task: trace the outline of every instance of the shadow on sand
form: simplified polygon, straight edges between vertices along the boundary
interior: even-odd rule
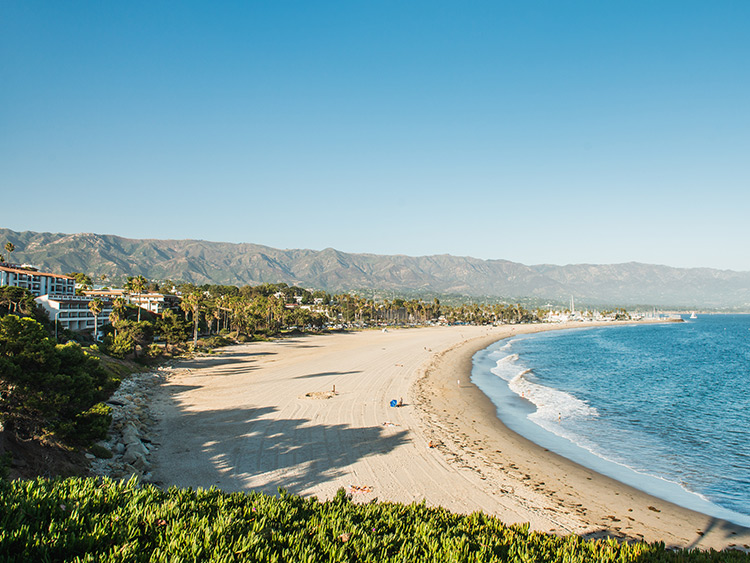
[[[384,454],[407,442],[406,431],[393,432],[380,426],[356,428],[341,424],[319,424],[305,418],[273,419],[274,407],[253,407],[242,409],[212,410],[195,413],[180,411],[179,420],[172,423],[184,437],[178,444],[172,439],[159,454],[158,476],[166,480],[162,485],[175,485],[183,487],[205,487],[215,486],[228,491],[258,490],[274,495],[280,486],[295,494],[346,474],[346,467],[368,456]],[[190,388],[186,387],[174,389],[176,395]]]
[[[747,544],[749,529],[718,518],[710,518],[708,524],[702,528],[696,527],[696,538],[687,545],[665,545],[669,549],[698,549],[705,550],[704,539],[710,535],[715,541],[718,537],[722,544],[727,544],[730,549],[735,549],[747,552],[750,551],[750,544]],[[580,536],[585,539],[614,539],[619,541],[632,542],[644,541],[642,536],[629,534],[616,527],[601,528]]]
[[[297,376],[292,379],[304,379],[321,377],[328,376],[340,376],[361,373],[360,369],[355,371],[337,372],[323,372],[317,373]]]

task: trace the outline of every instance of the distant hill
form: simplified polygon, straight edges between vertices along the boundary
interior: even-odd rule
[[[320,251],[300,249],[284,250],[258,245],[186,240],[129,239],[113,235],[19,232],[0,228],[0,247],[10,240],[16,247],[11,261],[31,263],[45,270],[60,273],[80,271],[95,275],[105,274],[115,280],[127,275],[141,274],[150,279],[169,279],[202,284],[223,284],[240,285],[279,282],[336,292],[367,288],[400,292],[450,293],[482,298],[536,298],[567,302],[572,295],[579,303],[629,306],[646,305],[694,308],[726,308],[750,310],[750,273],[702,268],[684,269],[638,263],[602,265],[583,264],[560,266],[547,264],[530,266],[505,260],[485,260],[447,255],[413,257],[400,255],[349,254],[330,248]]]

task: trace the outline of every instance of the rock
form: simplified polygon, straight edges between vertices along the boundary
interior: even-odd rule
[[[149,454],[159,446],[154,440],[160,439],[158,433],[153,433],[160,417],[160,409],[153,404],[154,399],[153,395],[156,388],[169,378],[172,373],[170,366],[162,366],[149,373],[136,374],[121,382],[119,390],[106,402],[112,407],[112,423],[110,427],[110,440],[99,444],[108,449],[116,456],[105,460],[97,459],[92,461],[91,470],[96,475],[110,475],[114,478],[120,477],[126,479],[135,474],[142,479],[151,479],[149,468]]]
[[[149,452],[148,450],[141,442],[137,440],[126,445],[126,450],[124,456],[124,461],[127,463],[131,463],[130,458],[135,454],[141,455],[145,457]]]
[[[126,464],[123,469],[125,474],[124,476],[125,478],[129,478],[131,476],[137,476],[138,478],[142,477],[142,473],[137,469],[133,466],[129,464]]]
[[[122,432],[123,440],[126,444],[133,443],[131,442],[139,441],[140,433],[136,425],[129,421],[124,427]]]
[[[144,456],[136,455],[136,456],[131,465],[141,472],[144,473],[150,469],[150,465]]]

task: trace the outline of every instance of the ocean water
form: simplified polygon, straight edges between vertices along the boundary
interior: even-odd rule
[[[475,355],[472,381],[498,406],[498,417],[513,430],[539,444],[581,464],[654,495],[707,514],[750,527],[750,315],[707,315],[681,323],[651,324],[565,330],[518,337],[496,343]]]

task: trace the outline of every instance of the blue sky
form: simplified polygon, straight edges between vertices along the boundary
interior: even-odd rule
[[[335,248],[350,252],[421,255],[446,253],[538,264],[645,262],[679,266],[750,270],[750,53],[750,1],[430,2],[43,2],[7,0],[0,7],[0,226],[18,230],[109,233],[135,238],[183,238],[258,243],[281,248]]]

